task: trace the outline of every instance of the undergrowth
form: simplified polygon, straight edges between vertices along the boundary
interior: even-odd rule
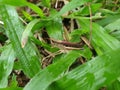
[[[0,90],[120,90],[120,80],[119,76],[120,72],[119,68],[120,58],[120,24],[120,0],[27,0],[0,0]]]

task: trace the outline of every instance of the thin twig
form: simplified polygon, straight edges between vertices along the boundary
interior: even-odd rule
[[[88,39],[82,36],[81,38],[87,46],[91,49],[92,49],[92,47],[89,42],[89,40],[86,40]]]
[[[91,7],[89,2],[88,5],[90,16],[90,33],[89,44],[91,43],[92,37],[92,12]]]
[[[56,9],[58,6],[58,1],[60,0],[56,0],[55,7]]]
[[[19,18],[26,26],[27,24],[25,20],[24,20],[20,17]]]

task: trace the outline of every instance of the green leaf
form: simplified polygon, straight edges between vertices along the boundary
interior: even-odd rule
[[[109,35],[104,29],[105,28],[103,28],[99,25],[95,23],[92,23],[92,44],[95,49],[96,50],[98,54],[103,54],[103,52],[104,52],[118,48],[120,43],[117,39]],[[79,20],[79,22],[81,26],[83,29],[84,30],[89,30],[90,28],[90,22],[87,20]]]
[[[80,52],[83,53],[81,55],[85,58],[86,58],[87,61],[91,59],[92,57],[92,51],[90,50],[91,49],[86,46],[84,46],[84,50]]]
[[[29,21],[33,20],[32,16],[27,12],[23,10],[22,9],[22,13],[26,19],[30,20]]]
[[[120,24],[120,19],[119,19],[115,21],[110,23],[109,24],[105,26],[106,31],[111,35],[117,39],[120,40],[120,27],[119,22]]]
[[[73,0],[67,4],[62,8],[58,14],[55,15],[58,16],[59,16],[64,14],[69,11],[74,9],[92,0]]]
[[[12,76],[12,79],[9,84],[10,87],[17,87],[18,83],[16,79],[16,75],[14,73]]]
[[[119,40],[120,42],[120,30],[114,30],[113,32],[109,32],[111,36],[112,36]]]
[[[102,5],[101,3],[94,3],[96,4],[92,4],[90,5],[91,11],[91,13],[94,14],[99,10]],[[90,14],[89,7],[88,6],[84,7],[81,11],[79,11],[74,15],[84,15],[82,16],[86,15],[89,15]]]
[[[2,18],[3,19],[7,34],[7,35],[9,38],[12,44],[14,50],[18,59],[19,59],[23,70],[25,74],[29,77],[33,77],[40,69],[40,65],[39,58],[37,56],[35,51],[33,47],[34,47],[31,42],[32,41],[28,41],[27,45],[24,48],[24,50],[21,46],[21,38],[23,31],[24,28],[20,22],[18,18],[18,16],[16,12],[15,8],[7,5],[0,5],[0,11]]]
[[[109,14],[107,15],[112,14],[110,15],[119,14],[116,12],[111,11],[113,10],[105,9],[101,9],[100,11],[104,14]]]
[[[50,8],[50,4],[51,0],[42,0],[42,5],[46,6],[46,7]]]
[[[108,90],[120,90],[120,81],[116,80],[116,81],[109,85],[107,87]]]
[[[31,40],[37,45],[44,47],[44,49],[45,49],[51,52],[55,52],[59,50],[60,49],[56,47],[52,47],[52,45],[46,43],[35,38],[36,37],[31,37]]]
[[[79,51],[71,51],[69,52],[65,55],[64,55],[59,59],[60,60],[55,63],[49,66],[41,71],[34,77],[32,79],[25,87],[24,90],[34,90],[32,89],[36,90],[40,90],[38,89],[42,90],[46,90],[47,87],[54,81],[61,76],[61,75],[64,71],[68,69],[68,68],[76,59],[76,57],[77,59],[80,55]]]
[[[39,15],[41,18],[45,17],[43,12],[40,8],[35,5],[31,3],[27,2],[26,5]]]
[[[27,2],[25,1],[27,0],[0,0],[0,4],[7,4],[17,6],[25,6]]]
[[[109,25],[108,24],[113,22],[119,19],[120,18],[120,14],[114,14],[116,15],[111,15],[107,16],[103,19],[96,22],[100,25],[103,26]]]
[[[40,8],[33,4],[28,2],[25,0],[0,0],[0,5],[3,4],[3,5],[6,4],[16,6],[27,6],[33,10],[34,12],[38,13],[40,17],[44,17],[44,13],[43,12]]]
[[[20,87],[6,87],[8,88],[4,88],[0,89],[1,90],[24,90]]]
[[[63,38],[63,34],[62,36],[63,32],[62,19],[60,18],[55,18],[55,19],[50,21],[47,25],[46,27],[47,31],[47,32],[51,38],[58,40],[62,40]]]
[[[22,67],[20,61],[16,61],[15,63],[14,61],[14,65],[13,70],[22,70]]]
[[[80,38],[81,36],[89,33],[89,31],[88,30],[76,29],[77,30],[73,30],[70,34],[71,40],[69,41],[74,42],[80,42]]]
[[[113,32],[115,30],[120,30],[120,24],[119,26],[120,22],[120,19],[117,19],[117,20],[111,23],[109,23],[109,24],[105,26],[105,29],[109,32]]]
[[[109,85],[110,84],[119,77],[120,73],[120,69],[119,71],[120,65],[119,66],[120,60],[120,47],[119,49],[113,50],[110,51],[101,56],[99,56],[84,64],[71,71],[66,75],[60,79],[54,82],[47,90],[97,90],[103,86]]]
[[[36,26],[36,22],[37,23],[41,20],[37,19],[35,19],[29,23],[24,31],[22,35],[21,43],[22,47],[24,47],[28,40],[28,38],[34,26],[35,24]]]
[[[8,83],[8,77],[12,71],[14,63],[15,57],[15,55],[13,54],[15,54],[13,50],[11,45],[9,45],[5,47],[3,52],[2,53],[0,57],[0,88],[4,88],[7,87]]]

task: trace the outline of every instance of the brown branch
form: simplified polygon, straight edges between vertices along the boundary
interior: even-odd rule
[[[68,47],[72,47],[81,48],[82,46],[82,42],[81,44],[77,43],[74,43],[66,41],[60,41],[52,40],[54,44],[55,43],[60,44],[65,46]]]

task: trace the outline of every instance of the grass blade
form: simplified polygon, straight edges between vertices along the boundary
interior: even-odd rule
[[[15,55],[13,54],[15,54],[13,50],[11,45],[7,45],[9,46],[6,46],[0,57],[0,88],[4,88],[7,87],[8,83],[8,77],[12,71],[14,63],[15,57]]]
[[[76,59],[77,58],[81,55],[80,54],[78,51],[72,51],[63,56],[62,57],[60,60],[44,69],[41,71],[28,83],[24,89],[25,90],[34,90],[32,89],[36,90],[40,90],[38,89],[42,90],[46,90],[47,87],[54,81],[59,77],[60,77],[60,76],[64,71],[68,69],[68,68]]]
[[[37,14],[41,17],[44,17],[44,13],[43,12],[40,8],[33,4],[28,2],[25,0],[1,0],[0,3],[4,5],[5,4],[11,5],[14,6],[27,6],[33,10],[34,12],[39,13]]]
[[[119,19],[120,18],[120,14],[116,14],[114,15],[110,15],[107,17],[99,21],[97,21],[98,24],[104,27],[105,26],[111,23],[112,22],[113,22]]]
[[[98,54],[103,54],[103,52],[104,52],[115,49],[119,47],[120,43],[117,39],[109,35],[104,29],[104,28],[99,25],[95,23],[92,23],[92,44],[93,46],[96,50]],[[81,20],[79,21],[81,26],[84,30],[89,30],[90,28],[90,22],[87,20]]]
[[[31,3],[28,2],[25,4],[35,12],[42,18],[44,17],[44,13],[43,12],[40,8],[35,5]]]
[[[120,47],[119,49],[113,50],[112,50],[109,52],[103,54],[105,55],[99,56],[88,62],[78,67],[59,80],[53,83],[48,89],[49,90],[97,90],[103,86],[109,85],[110,84],[119,77],[120,73],[120,69],[119,71],[120,65],[119,66],[120,61]]]
[[[3,4],[7,4],[17,6],[25,6],[26,2],[26,0],[0,0],[0,4],[2,5]]]
[[[3,19],[7,34],[11,42],[16,54],[18,59],[20,60],[22,67],[23,70],[25,74],[29,77],[33,77],[40,69],[40,64],[38,60],[39,60],[33,47],[35,47],[31,44],[30,40],[24,49],[21,46],[21,38],[23,30],[24,29],[18,18],[18,16],[15,9],[13,9],[15,8],[7,5],[0,5],[0,10],[2,14],[0,15],[2,15],[2,19]]]
[[[114,30],[120,30],[120,25],[119,27],[120,21],[120,19],[117,19],[117,20],[113,22],[108,24],[108,25],[105,26],[105,30],[106,28],[108,32],[114,32]]]
[[[72,1],[64,6],[56,16],[58,16],[62,15],[67,12],[80,6],[92,0],[72,0]]]
[[[35,24],[39,22],[41,20],[38,19],[34,19],[36,20],[31,21],[27,26],[22,35],[21,43],[22,47],[24,47],[28,40],[28,36],[29,36]]]

